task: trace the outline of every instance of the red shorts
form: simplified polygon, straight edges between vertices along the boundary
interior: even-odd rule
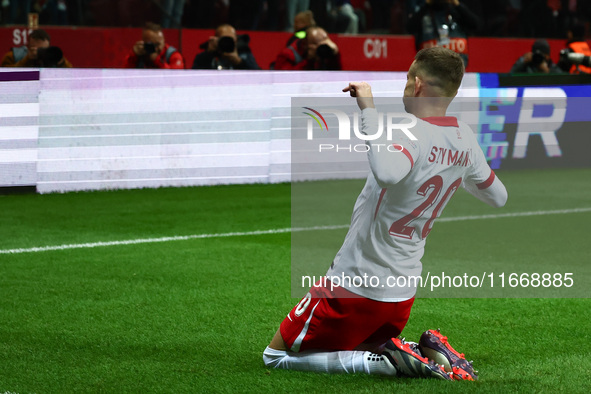
[[[389,339],[400,335],[408,320],[414,298],[401,302],[382,302],[373,300],[354,294],[343,288],[336,286],[330,291],[331,282],[327,280],[326,287],[317,287],[319,281],[309,292],[290,312],[281,324],[280,331],[283,339],[289,349],[295,352],[307,350],[352,350],[363,344],[373,345],[386,343]]]

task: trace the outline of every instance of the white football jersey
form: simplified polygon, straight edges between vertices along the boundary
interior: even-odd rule
[[[416,294],[417,279],[421,274],[425,242],[436,218],[440,216],[446,205],[457,189],[465,183],[481,189],[489,187],[495,180],[495,175],[488,165],[472,131],[469,126],[453,117],[417,118],[417,125],[409,130],[418,140],[410,140],[401,130],[390,142],[399,152],[370,148],[368,155],[371,171],[354,207],[349,231],[327,274],[328,278],[335,277],[333,283],[338,284],[356,294],[379,301],[401,301],[412,297]],[[374,108],[362,110],[362,127],[366,134],[372,134],[371,129],[377,125],[377,112]]]

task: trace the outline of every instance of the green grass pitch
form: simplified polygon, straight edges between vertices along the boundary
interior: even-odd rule
[[[220,237],[0,255],[0,393],[133,392],[191,393],[196,392],[294,392],[343,393],[372,392],[540,392],[591,393],[591,319],[589,298],[418,298],[403,336],[412,341],[425,329],[441,327],[455,348],[467,354],[480,372],[479,382],[450,382],[357,375],[330,375],[266,369],[261,354],[284,317],[298,300],[291,297],[290,232],[271,234]],[[0,196],[0,250],[176,236],[290,228],[290,184],[276,184],[36,195]],[[589,235],[590,211],[576,213],[435,223],[423,261],[425,269],[436,268],[439,260],[461,265],[492,264],[500,260],[535,273],[537,264],[554,266],[559,273],[566,262],[578,261],[586,273],[591,262]],[[498,172],[510,192],[507,207],[495,211],[460,190],[444,213],[444,217],[591,207],[591,169]],[[360,191],[361,181],[349,181],[330,188],[334,194],[317,195],[316,202],[334,207],[338,215],[316,215],[314,225],[347,224],[356,195],[341,196],[339,187]],[[330,230],[342,239],[346,230]],[[331,261],[317,261],[327,268]],[[325,253],[335,254],[332,244]]]

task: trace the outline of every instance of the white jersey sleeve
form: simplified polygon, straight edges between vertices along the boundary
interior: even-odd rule
[[[462,183],[463,188],[475,197],[493,207],[500,207],[504,206],[507,200],[508,196],[506,188],[487,163],[486,159],[475,138],[472,138],[472,143],[474,147],[473,162],[469,172],[466,175]]]
[[[385,188],[396,184],[406,176],[411,170],[420,153],[419,144],[412,140],[400,130],[395,130],[391,140],[387,140],[387,132],[382,132],[380,138],[375,140],[369,140],[366,142],[369,148],[368,153],[368,159],[371,170],[379,186]],[[379,127],[378,114],[375,108],[367,108],[362,111],[362,128],[361,132],[366,135],[374,135]]]

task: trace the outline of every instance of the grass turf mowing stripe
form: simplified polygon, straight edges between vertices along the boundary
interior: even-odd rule
[[[72,244],[14,249],[1,249],[0,254],[14,254],[40,252],[59,250],[102,247],[107,246],[130,245],[136,244],[165,242],[197,239],[260,235],[307,231],[326,230],[345,229],[349,227],[349,223],[344,225],[334,225],[276,229],[241,232],[216,233],[208,234],[198,234],[183,236],[175,236],[155,238],[134,239],[130,240],[114,241]],[[440,222],[451,222],[471,220],[494,219],[501,218],[534,216],[591,212],[591,207],[579,208],[555,210],[521,212],[487,215],[462,216],[445,218],[441,218],[436,221]]]

